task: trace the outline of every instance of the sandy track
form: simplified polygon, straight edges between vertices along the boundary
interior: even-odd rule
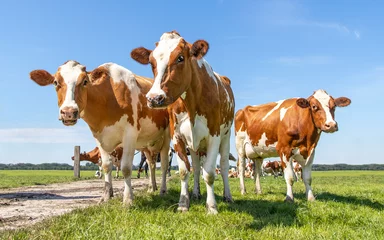
[[[34,224],[46,218],[66,213],[78,208],[83,208],[92,205],[97,204],[103,191],[104,180],[98,179],[96,180],[76,181],[76,182],[34,186],[8,189],[4,190],[0,190],[0,231],[7,229],[16,229]],[[134,192],[141,189],[147,188],[148,184],[148,179],[132,179],[132,185]],[[123,180],[113,180],[114,195],[122,194],[124,186]]]

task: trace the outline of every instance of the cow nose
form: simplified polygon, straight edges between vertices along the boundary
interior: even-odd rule
[[[157,105],[161,105],[163,104],[165,99],[165,95],[161,94],[162,95],[158,95],[151,97],[153,96],[149,96],[147,97],[147,101],[153,103]]]
[[[61,118],[63,119],[70,120],[74,120],[78,118],[79,111],[77,110],[79,109],[72,108],[70,107],[66,107],[60,110]]]
[[[325,124],[325,129],[328,131],[333,132],[338,131],[338,126],[336,122],[330,122]]]

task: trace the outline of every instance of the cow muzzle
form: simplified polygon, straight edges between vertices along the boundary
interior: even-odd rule
[[[324,124],[324,125],[322,130],[327,133],[332,133],[338,131],[338,126],[336,122],[332,122],[328,123]]]
[[[62,121],[64,125],[69,126],[75,125],[77,122],[78,117],[79,119],[79,113],[78,109],[71,107],[65,107],[61,109],[60,110],[60,116],[59,120],[61,120]]]
[[[164,94],[159,94],[161,95],[150,96],[152,95],[147,96],[147,103],[148,107],[153,108],[161,108],[166,107],[165,104],[166,106],[165,102],[166,98]]]

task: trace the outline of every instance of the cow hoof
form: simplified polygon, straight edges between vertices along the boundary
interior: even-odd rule
[[[232,198],[232,196],[224,196],[223,199],[223,201],[229,203],[233,203],[234,202]]]
[[[178,212],[182,212],[183,213],[188,212],[189,209],[187,207],[183,206],[179,206],[177,209]]]
[[[164,189],[160,191],[160,196],[162,196],[166,195],[167,192],[166,188],[164,191]]]
[[[308,196],[308,201],[313,202],[316,200],[314,196]]]
[[[246,191],[245,190],[241,190],[241,195],[246,195]]]
[[[216,206],[210,207],[207,206],[207,214],[210,215],[217,215],[218,213]]]
[[[131,199],[125,199],[123,202],[123,206],[128,207],[126,208],[130,208],[133,204],[133,200]]]
[[[262,191],[260,190],[255,190],[255,192],[257,195],[261,195],[262,193]]]
[[[200,200],[202,197],[203,196],[199,193],[192,193],[192,198],[198,200]]]
[[[285,201],[285,202],[292,203],[294,202],[294,199],[289,196],[286,196]]]

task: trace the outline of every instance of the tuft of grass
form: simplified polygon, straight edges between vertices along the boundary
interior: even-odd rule
[[[298,239],[384,239],[384,187],[384,172],[353,171],[314,172],[312,185],[317,198],[316,202],[307,202],[305,195],[305,189],[301,181],[294,184],[295,203],[283,203],[287,186],[283,178],[266,177],[261,179],[263,194],[257,195],[253,193],[254,187],[253,180],[246,178],[247,195],[241,196],[238,179],[230,179],[231,190],[235,203],[224,203],[222,198],[223,186],[220,177],[215,182],[215,191],[219,214],[215,216],[207,215],[205,207],[206,191],[202,181],[202,192],[203,196],[201,200],[191,200],[191,206],[188,213],[180,213],[176,211],[179,198],[180,184],[178,178],[174,176],[169,182],[168,194],[162,198],[158,193],[149,194],[143,191],[136,193],[134,206],[127,208],[123,206],[121,197],[117,197],[104,204],[77,210],[67,214],[47,220],[34,226],[25,229],[0,233],[0,238],[5,239],[94,239],[98,238],[117,239],[277,239],[293,238]],[[190,176],[190,190],[192,190],[193,178]]]

